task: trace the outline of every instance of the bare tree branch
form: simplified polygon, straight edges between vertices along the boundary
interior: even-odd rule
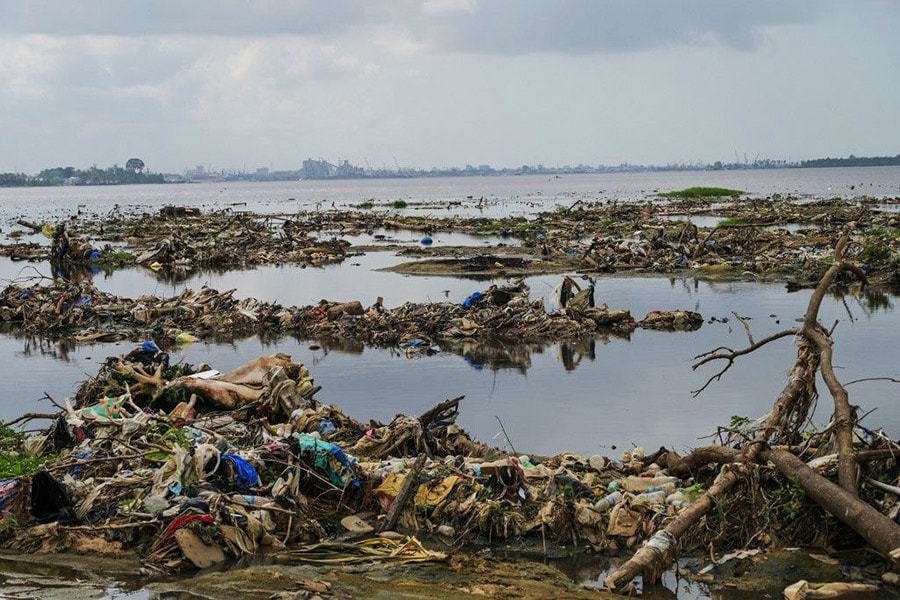
[[[702,387],[697,390],[690,392],[695,398],[701,393],[714,381],[718,381],[730,368],[734,363],[736,358],[750,353],[767,344],[780,338],[797,335],[800,331],[797,329],[788,329],[768,336],[746,348],[739,350],[735,350],[725,347],[718,348],[711,353],[707,353],[696,356],[695,359],[699,358],[701,359],[692,366],[692,370],[695,370],[702,365],[715,360],[727,360],[726,365],[717,373],[710,377]],[[728,352],[718,352],[720,350]]]
[[[846,387],[853,384],[862,382],[877,381],[889,381],[895,383],[900,383],[900,380],[890,377],[872,377],[870,378],[863,378],[851,381],[843,384],[845,388]]]
[[[735,311],[731,311],[735,318],[743,325],[748,337],[749,342],[751,345],[755,343],[752,333],[750,329],[749,324],[745,318],[740,315]]]

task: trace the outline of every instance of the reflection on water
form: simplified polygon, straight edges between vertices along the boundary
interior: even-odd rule
[[[420,302],[461,301],[484,285],[470,280],[442,277],[408,276],[379,270],[409,260],[392,252],[369,252],[363,255],[349,257],[341,263],[313,267],[286,265],[268,265],[246,270],[224,271],[214,269],[156,271],[143,267],[138,267],[94,274],[93,283],[99,290],[119,296],[136,297],[143,295],[170,297],[179,295],[186,289],[196,289],[207,286],[220,290],[235,289],[238,298],[251,297],[284,305],[308,305],[318,303],[321,299],[342,300],[358,299],[365,305],[371,305],[379,295],[383,297],[385,306],[394,307],[408,301]],[[33,275],[48,277],[51,269],[47,263],[37,264],[23,273],[21,264],[0,258],[0,278],[9,281]],[[541,284],[541,291],[551,291],[558,281]],[[89,275],[82,270],[79,275]]]
[[[880,311],[888,312],[894,310],[894,304],[892,298],[900,294],[900,290],[896,290],[892,293],[867,289],[863,290],[856,288],[852,291],[845,289],[839,289],[834,292],[833,297],[842,302],[851,318],[855,320],[849,302],[853,302],[856,306],[860,308],[866,316],[871,316]]]
[[[677,214],[670,214],[668,215],[659,215],[655,218],[665,221],[678,222],[688,222],[702,228],[714,228],[718,226],[728,218],[720,215],[699,215]],[[799,223],[783,223],[781,224],[767,225],[762,227],[762,229],[773,231],[785,231],[792,234],[802,230],[819,229],[818,225]]]
[[[593,338],[583,338],[573,342],[561,342],[559,345],[559,358],[566,371],[572,371],[580,365],[583,359],[591,362],[596,360],[596,340]]]
[[[19,356],[24,357],[38,356],[51,358],[67,362],[70,360],[69,355],[77,346],[74,340],[65,338],[58,340],[52,341],[33,336],[26,336],[23,341],[23,348]],[[6,327],[7,330],[11,328]]]
[[[746,333],[731,311],[745,317],[757,339],[794,325],[804,314],[811,290],[787,294],[783,286],[743,282],[718,283],[679,278],[625,279],[599,279],[596,299],[613,307],[629,307],[637,318],[654,309],[697,309],[708,321],[700,330],[688,334],[637,330],[628,337],[602,336],[540,346],[509,346],[488,342],[434,346],[439,352],[364,347],[353,341],[248,338],[227,344],[199,343],[179,348],[167,348],[172,358],[196,365],[205,362],[224,372],[261,355],[284,352],[311,368],[323,401],[337,403],[356,419],[389,421],[396,413],[421,414],[445,398],[465,395],[459,423],[480,440],[502,445],[495,416],[501,418],[516,448],[544,455],[567,450],[584,454],[613,453],[610,447],[626,448],[632,445],[690,447],[735,415],[755,417],[767,412],[782,388],[796,351],[787,337],[741,359],[721,380],[695,399],[691,395],[714,371],[707,366],[692,372],[693,357],[717,346],[746,347]],[[0,418],[11,419],[46,392],[58,400],[73,394],[78,383],[93,375],[105,356],[127,353],[135,342],[86,346],[56,345],[0,335],[0,376],[11,393],[0,398]],[[894,310],[897,295],[849,290],[825,299],[820,316],[825,325],[841,321],[835,332],[834,362],[843,381],[879,376],[900,377],[894,353],[884,351],[895,346],[900,314]],[[888,382],[866,382],[851,387],[851,402],[867,415],[864,425],[873,429],[883,425],[890,436],[900,436],[900,390]],[[544,284],[559,280],[533,278],[528,281],[538,296]],[[827,418],[829,403],[822,403],[817,423]]]

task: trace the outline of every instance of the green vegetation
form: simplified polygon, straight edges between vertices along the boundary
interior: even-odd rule
[[[774,506],[778,507],[778,512],[783,513],[784,517],[790,521],[794,520],[798,517],[806,502],[806,494],[802,487],[792,477],[789,481],[773,490],[773,495],[778,499]]]
[[[669,192],[661,193],[660,196],[670,198],[690,199],[697,198],[722,197],[728,197],[747,193],[743,191],[725,188],[713,187],[691,187],[680,190]]]
[[[512,231],[515,235],[520,237],[544,232],[545,230],[545,225],[541,219],[536,219],[538,220],[526,221],[517,224]]]
[[[104,169],[98,168],[95,164],[87,169],[79,169],[69,166],[62,166],[44,169],[35,176],[30,176],[23,173],[0,173],[0,187],[29,187],[58,186],[66,184],[75,185],[107,185],[128,184],[161,183],[165,182],[163,175],[149,172],[144,172],[145,164],[140,158],[129,158],[124,168],[117,164]]]
[[[395,209],[403,209],[408,207],[408,203],[402,199],[398,199],[391,203],[391,207]]]
[[[748,221],[746,219],[738,218],[726,218],[719,222],[716,226],[716,228],[741,227],[748,225]]]
[[[370,200],[366,200],[356,205],[356,208],[363,209],[370,209],[374,208],[375,204],[374,201]]]
[[[880,263],[889,260],[891,256],[891,247],[887,244],[872,241],[866,245],[860,255],[860,257],[863,261],[871,263]]]
[[[730,421],[730,427],[733,429],[739,428],[747,425],[751,422],[749,418],[745,416],[733,415]]]
[[[601,220],[598,224],[599,228],[603,229],[604,228],[608,228],[614,225],[619,222],[618,218],[612,216],[608,216]]]
[[[846,158],[823,158],[805,161],[801,161],[800,167],[856,167],[887,166],[900,165],[900,154],[893,156],[857,157],[851,154]]]
[[[896,244],[896,240],[900,239],[900,228],[891,228],[873,227],[864,232],[866,238],[866,242],[860,255],[860,259],[866,262],[873,263],[882,263],[890,261],[894,255],[893,248]]]
[[[119,251],[114,251],[101,255],[100,259],[92,262],[105,263],[129,263],[134,261],[134,254],[123,250],[117,250]]]
[[[889,229],[881,227],[873,227],[864,231],[863,234],[868,238],[889,236],[896,239],[900,239],[900,228],[895,227]]]
[[[52,457],[49,456],[26,457],[22,455],[22,444],[25,436],[4,425],[0,425],[0,479],[15,478],[33,474],[38,471],[43,464]]]

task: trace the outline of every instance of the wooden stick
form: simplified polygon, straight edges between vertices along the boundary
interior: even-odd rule
[[[45,419],[54,420],[59,417],[59,413],[35,413],[29,412],[17,418],[4,423],[2,424],[8,427],[12,425],[23,421],[35,419]]]
[[[400,489],[390,508],[386,517],[379,528],[379,533],[392,530],[395,526],[397,522],[408,497],[414,486],[413,484],[417,481],[420,472],[424,466],[426,459],[425,453],[419,455],[416,461],[410,470],[405,476]]]

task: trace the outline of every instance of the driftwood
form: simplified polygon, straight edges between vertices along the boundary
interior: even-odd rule
[[[729,491],[749,469],[748,463],[761,459],[770,459],[781,473],[796,480],[808,495],[827,511],[851,527],[869,543],[896,563],[900,558],[900,526],[857,498],[858,460],[852,446],[852,434],[856,419],[846,391],[835,375],[832,363],[832,343],[829,332],[818,322],[818,312],[826,292],[840,273],[851,272],[865,284],[867,280],[862,270],[843,259],[850,238],[843,234],[835,247],[835,260],[812,293],[801,330],[784,330],[755,343],[748,330],[750,346],[742,350],[719,348],[700,356],[694,367],[717,360],[726,360],[726,365],[695,393],[703,391],[712,381],[720,379],[738,357],[749,353],[777,339],[791,335],[798,335],[798,358],[791,372],[790,381],[778,398],[764,425],[736,456],[730,449],[714,450],[707,448],[685,460],[675,455],[667,458],[674,472],[683,473],[706,463],[727,460],[713,484],[695,503],[686,508],[664,528],[656,533],[632,557],[605,580],[605,586],[614,590],[623,586],[642,572],[645,583],[657,581],[665,567],[674,559],[680,537],[704,516],[721,496]],[[805,420],[815,394],[815,373],[820,370],[834,400],[833,427],[838,454],[839,488],[819,475],[786,449],[766,450],[767,445],[780,435],[779,443],[790,443]]]
[[[271,356],[264,356],[250,361],[229,372],[216,376],[217,380],[245,386],[260,387],[264,385],[264,377],[275,367],[289,368],[292,363],[291,357],[282,353],[279,353]]]
[[[235,384],[227,381],[198,379],[190,377],[181,377],[171,382],[164,391],[164,397],[178,397],[182,396],[186,398],[193,394],[197,395],[202,401],[218,410],[232,410],[243,406],[260,398],[264,390],[240,384]]]
[[[42,225],[31,222],[24,219],[20,219],[15,222],[19,225],[26,227],[30,229],[35,233],[38,233],[42,231]]]

